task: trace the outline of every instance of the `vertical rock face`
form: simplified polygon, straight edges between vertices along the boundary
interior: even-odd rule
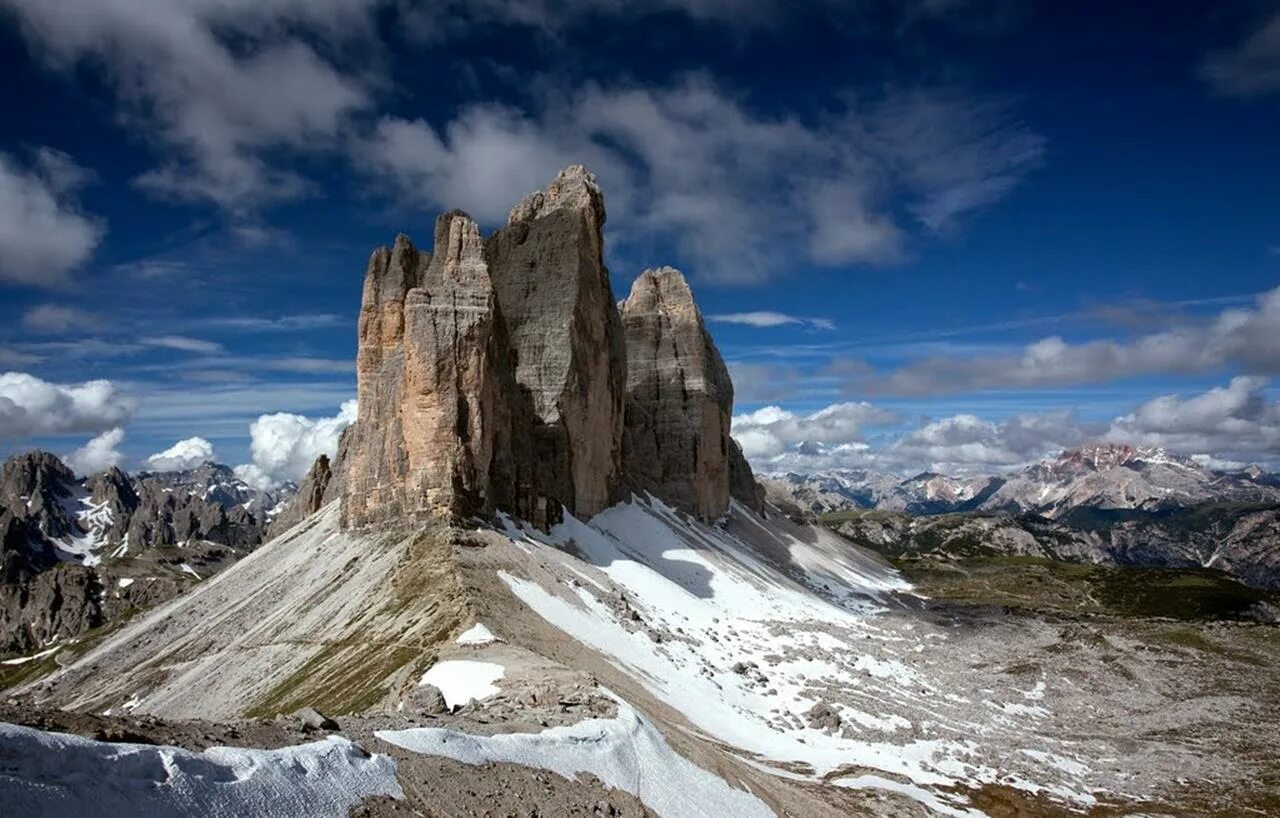
[[[728,434],[733,388],[681,274],[669,268],[644,274],[625,303],[626,331],[603,262],[604,200],[593,176],[579,165],[564,170],[546,190],[530,195],[512,210],[507,224],[484,241],[472,219],[455,210],[437,220],[433,255],[418,251],[406,237],[373,254],[366,277],[359,326],[358,379],[359,419],[343,436],[339,461],[321,499],[340,487],[344,525],[361,526],[419,516],[454,519],[503,509],[543,527],[557,522],[563,510],[585,519],[611,505],[629,488],[648,491],[707,520],[725,512],[732,486],[755,484]],[[624,467],[624,429],[629,460]]]
[[[499,399],[503,362],[495,296],[476,223],[456,210],[437,219],[434,256],[416,251],[406,237],[399,237],[393,250],[375,252],[366,279],[361,315],[357,378],[360,417],[346,446],[343,520],[351,526],[421,514],[437,517],[463,516],[487,510],[495,492],[489,490],[495,443],[507,412]]]
[[[617,499],[621,476],[625,355],[622,332],[603,256],[602,228],[605,220],[603,197],[594,177],[579,165],[563,170],[547,190],[530,195],[512,210],[507,225],[486,241],[486,251],[514,362],[513,378],[524,396],[532,416],[532,434],[539,491],[583,518],[599,512]]]
[[[409,467],[403,442],[403,419],[405,300],[410,289],[416,286],[431,257],[418,251],[406,236],[399,235],[392,248],[380,248],[372,254],[365,277],[361,311],[358,322],[357,393],[362,421],[353,430],[350,458],[346,461],[346,490],[343,509],[343,520],[360,523],[384,513],[399,513]]]
[[[727,511],[730,494],[730,426],[733,392],[728,372],[704,324],[685,279],[679,271],[668,267],[643,272],[634,282],[630,295],[621,305],[628,358],[627,399],[627,473],[634,489],[651,493],[674,506],[704,520],[712,520]]]

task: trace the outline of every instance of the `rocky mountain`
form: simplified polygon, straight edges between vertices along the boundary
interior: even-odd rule
[[[278,487],[254,488],[237,476],[231,467],[208,461],[192,469],[160,472],[142,472],[134,476],[137,482],[155,486],[161,490],[179,491],[199,498],[208,504],[228,508],[239,506],[259,520],[272,521],[283,510],[298,491],[298,486],[288,482]]]
[[[977,512],[927,516],[881,511],[835,513],[828,520],[828,525],[851,541],[896,558],[925,558],[958,561],[981,557],[1010,556],[1117,566],[1201,569],[1215,569],[1254,587],[1280,590],[1280,505],[1244,506],[1229,504],[1204,504],[1157,514],[1099,514],[1056,520],[1037,516],[990,512]]]
[[[1083,509],[1157,512],[1209,503],[1280,503],[1280,479],[1256,467],[1237,473],[1221,472],[1161,449],[1114,444],[1101,444],[1070,450],[1011,474],[954,477],[927,472],[904,480],[891,475],[855,470],[803,474],[793,473],[766,476],[762,481],[770,491],[771,499],[819,514],[859,508],[876,508],[920,515],[982,510],[1036,515],[1056,519]]]
[[[991,476],[953,477],[931,472],[924,472],[908,478],[865,470],[835,470],[813,474],[787,473],[764,476],[760,480],[771,500],[786,505],[794,505],[816,514],[860,508],[875,508],[917,514],[950,513],[978,508],[1004,483],[1003,479]]]
[[[1058,519],[1080,508],[1155,511],[1186,507],[1208,502],[1280,503],[1280,490],[1257,480],[1213,470],[1188,458],[1172,454],[1158,448],[1138,447],[1121,444],[1102,444],[1065,451],[1055,459],[1035,464],[1009,478],[979,506],[985,509],[1032,513]]]
[[[643,272],[620,304],[602,262],[604,198],[593,176],[576,166],[522,202],[490,237],[457,210],[439,217],[429,252],[402,236],[369,260],[358,327],[359,420],[343,435],[335,458],[319,460],[275,525],[284,530],[212,581],[78,642],[59,641],[1,664],[1,725],[0,799],[48,815],[70,803],[82,814],[367,815],[654,815],[666,818],[883,815],[1223,814],[1273,805],[1280,705],[1270,695],[1280,662],[1274,627],[1191,612],[1170,620],[1078,593],[1048,611],[1036,598],[1015,613],[1009,596],[1034,597],[1040,586],[1013,561],[967,585],[966,565],[948,575],[962,586],[951,598],[931,598],[882,554],[769,504],[728,432],[733,387],[682,275],[666,267]],[[989,487],[923,475],[884,489],[926,504],[981,502]],[[978,528],[973,536],[1047,554],[1035,536]],[[871,511],[909,527],[921,518]]]
[[[10,457],[0,473],[0,527],[3,569],[0,579],[0,653],[23,652],[58,638],[72,638],[140,607],[146,607],[176,595],[188,585],[230,564],[262,541],[271,512],[285,502],[284,491],[262,493],[237,480],[230,468],[210,462],[189,471],[128,475],[116,467],[80,480],[53,454],[36,451]]]
[[[634,491],[650,493],[704,520],[727,511],[732,487],[747,504],[759,505],[759,495],[744,459],[728,433],[733,387],[681,274],[670,268],[642,273],[627,300],[616,305],[602,257],[603,198],[594,177],[578,165],[563,171],[546,190],[530,195],[512,210],[507,225],[485,239],[468,215],[453,210],[437,219],[433,251],[418,250],[406,235],[373,253],[366,275],[359,326],[357,386],[361,409],[335,470],[341,474],[344,524],[354,527],[403,523],[407,520],[456,520],[503,511],[547,528],[569,515],[588,518]]]

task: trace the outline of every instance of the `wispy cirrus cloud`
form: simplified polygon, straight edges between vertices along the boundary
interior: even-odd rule
[[[1072,343],[1058,336],[1046,337],[1010,353],[984,354],[979,351],[960,356],[934,356],[911,362],[888,372],[875,372],[861,366],[845,383],[849,391],[909,396],[949,394],[995,389],[1030,389],[1096,383],[1153,374],[1199,374],[1233,365],[1250,374],[1269,375],[1280,372],[1280,287],[1258,295],[1251,307],[1225,309],[1208,320],[1191,321],[1168,330],[1143,334],[1123,340],[1103,339]]]
[[[706,319],[710,322],[743,325],[758,328],[768,328],[784,326],[803,326],[819,330],[834,330],[836,326],[833,320],[824,318],[802,317],[771,311],[754,311],[746,312],[708,315]]]
[[[1259,27],[1250,33],[1236,46],[1209,54],[1200,67],[1200,76],[1218,93],[1230,96],[1247,97],[1262,95],[1280,90],[1280,12],[1275,12],[1261,22]]]

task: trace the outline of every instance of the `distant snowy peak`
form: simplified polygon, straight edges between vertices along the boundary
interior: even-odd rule
[[[236,475],[231,467],[211,461],[207,461],[195,468],[183,470],[140,473],[137,479],[166,489],[183,490],[209,503],[227,507],[240,506],[253,515],[269,521],[282,509],[297,491],[296,484],[287,483],[277,488],[264,490],[253,487]]]
[[[1152,511],[1216,502],[1280,502],[1280,490],[1254,479],[1215,471],[1190,459],[1152,447],[1138,447],[1121,444],[1103,444],[1065,451],[1056,458],[1033,465],[1011,477],[981,505],[983,509],[1034,513],[1053,518],[1063,517],[1078,508]]]
[[[904,480],[896,476],[861,470],[841,470],[806,474],[793,472],[766,476],[763,481],[774,503],[793,505],[813,514],[870,507],[921,515],[981,510],[1062,517],[1078,508],[1151,511],[1217,502],[1280,503],[1280,478],[1256,466],[1234,473],[1219,472],[1192,459],[1157,448],[1115,443],[1102,443],[1071,449],[1006,476],[952,476],[926,471]]]
[[[229,467],[209,462],[188,471],[146,472],[131,476],[115,467],[80,480],[53,454],[35,451],[13,456],[5,462],[0,477],[0,550],[16,553],[29,572],[38,573],[59,561],[95,565],[109,555],[124,557],[150,547],[205,540],[248,550],[262,541],[269,520],[292,497],[292,486],[263,493],[238,479]]]

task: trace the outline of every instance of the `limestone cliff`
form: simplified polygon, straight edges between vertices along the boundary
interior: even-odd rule
[[[506,225],[484,240],[472,219],[456,210],[439,217],[432,254],[417,250],[406,236],[373,254],[365,279],[357,356],[358,421],[345,435],[333,478],[343,499],[343,525],[393,524],[418,517],[455,520],[502,510],[544,527],[555,523],[564,511],[586,519],[633,491],[647,491],[704,520],[724,514],[732,487],[755,486],[748,468],[728,436],[733,387],[681,274],[669,268],[644,273],[624,306],[626,330],[603,263],[604,200],[594,177],[579,165],[564,170],[546,190],[528,196],[512,210]],[[300,499],[300,520],[335,490],[332,486]]]
[[[546,190],[528,196],[512,210],[507,225],[487,240],[485,247],[514,361],[514,378],[533,412],[531,431],[539,491],[579,516],[590,517],[619,498],[624,388],[626,361],[621,327],[603,258],[602,228],[606,218],[603,197],[594,177],[580,165],[565,169]]]
[[[729,455],[733,391],[728,372],[710,336],[683,275],[671,267],[645,271],[635,280],[628,298],[620,304],[627,349],[627,473],[634,489],[651,493],[677,508],[705,520],[712,520],[727,511],[730,494]]]

